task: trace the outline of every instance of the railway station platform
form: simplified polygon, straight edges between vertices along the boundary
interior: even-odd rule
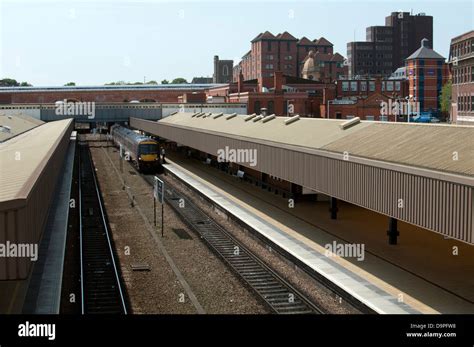
[[[39,257],[33,268],[22,312],[25,314],[60,314],[60,305],[65,253],[66,249],[66,239],[69,227],[68,222],[69,211],[71,192],[71,185],[73,177],[74,161],[76,141],[72,139],[68,146],[68,149],[62,170],[62,174],[59,179],[46,224],[46,228],[39,247]]]
[[[337,221],[329,218],[328,202],[298,202],[294,208],[289,208],[287,200],[249,184],[196,160],[189,160],[176,153],[168,153],[166,170],[186,182],[230,214],[240,219],[252,229],[283,249],[314,271],[337,285],[376,312],[401,314],[418,313],[430,314],[443,313],[474,313],[474,279],[471,272],[474,267],[474,247],[452,239],[446,239],[435,233],[404,223],[399,224],[400,237],[398,245],[388,245],[386,235],[386,217],[353,205],[340,203]],[[360,261],[353,257],[326,256],[325,246],[334,242],[338,244],[363,244],[365,248],[364,260]]]

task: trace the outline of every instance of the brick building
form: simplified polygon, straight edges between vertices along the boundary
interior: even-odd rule
[[[399,67],[404,65],[404,60],[417,49],[420,41],[424,38],[428,39],[429,48],[432,48],[431,44],[433,41],[433,16],[427,16],[423,13],[412,15],[407,12],[392,12],[389,16],[385,17],[385,26],[371,26],[366,29],[366,41],[350,42],[347,45],[347,53],[349,68],[349,73],[351,76],[362,75],[379,75],[388,76]]]
[[[132,101],[149,102],[169,102],[174,103],[185,93],[202,92],[213,86],[208,84],[165,84],[163,85],[117,85],[97,86],[81,87],[83,86],[53,87],[0,87],[0,104],[8,104],[29,103],[33,104],[54,103],[58,101],[68,100],[73,101],[82,101],[106,103],[111,102],[128,102]]]
[[[241,72],[245,80],[258,80],[260,87],[269,88],[273,86],[275,72],[280,71],[286,76],[300,77],[305,62],[311,50],[316,56],[317,66],[324,74],[325,81],[333,81],[337,79],[339,75],[346,74],[348,69],[343,65],[344,58],[338,54],[334,59],[333,44],[324,38],[311,41],[305,37],[299,40],[287,32],[275,35],[267,31],[260,34],[251,41],[251,49],[242,58],[241,62],[233,68],[233,82],[237,81]]]
[[[228,83],[232,81],[233,64],[233,60],[220,60],[218,56],[216,56],[218,55],[214,56],[214,70],[212,82],[215,83]]]
[[[409,94],[415,102],[419,103],[420,112],[430,112],[434,113],[438,112],[440,107],[439,103],[441,90],[443,86],[447,81],[449,77],[448,65],[445,62],[446,59],[429,47],[429,43],[427,39],[422,39],[420,48],[406,58],[406,66]]]
[[[383,78],[345,78],[337,81],[336,91],[335,95],[328,94],[324,97],[320,106],[320,113],[323,118],[342,119],[349,119],[353,117],[358,117],[364,120],[387,121],[404,121],[408,112],[406,104],[406,98],[408,94],[408,81],[405,79]],[[382,103],[386,103],[387,108],[392,111],[383,113]],[[394,110],[397,105],[397,111]]]
[[[247,103],[247,109],[248,113],[255,113],[259,114],[265,111],[268,114],[274,114],[282,116],[294,114],[311,117],[320,117],[320,105],[324,96],[329,93],[335,96],[335,84],[327,84],[320,81],[313,81],[297,77],[284,75],[283,72],[276,71],[273,76],[273,81],[272,86],[268,86],[265,92],[262,92],[257,79],[249,80],[244,80],[243,74],[240,74],[237,82],[231,83],[226,86],[220,86],[209,89],[207,95],[215,97],[224,97],[224,102],[235,103]]]
[[[474,30],[473,30],[456,37],[451,40],[449,62],[451,70],[452,82],[452,93],[451,122],[459,124],[467,124],[474,125]]]

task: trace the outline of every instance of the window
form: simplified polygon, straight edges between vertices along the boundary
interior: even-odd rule
[[[358,88],[357,87],[357,83],[359,82],[355,81],[351,81],[350,87],[352,92],[357,92]]]
[[[367,91],[367,82],[365,81],[361,81],[360,84],[360,90],[363,91]]]
[[[271,51],[272,46],[271,48],[271,42],[269,41],[267,41],[267,51]]]
[[[367,121],[374,121],[375,119],[376,118],[372,115],[367,115],[366,118]]]
[[[290,51],[290,41],[287,41],[287,51]]]
[[[387,89],[385,90],[389,91],[389,92],[394,90],[394,85],[393,81],[387,81],[386,83],[386,87]]]
[[[400,81],[396,81],[395,84],[395,89],[396,91],[400,91],[401,89],[401,83]]]
[[[274,113],[274,101],[270,100],[269,102],[268,100],[267,109],[269,115],[270,115]]]
[[[375,81],[369,81],[369,91],[373,92],[374,90],[375,92]]]
[[[274,59],[274,55],[273,55],[269,54],[271,55],[266,55],[266,59],[269,60],[273,60]]]
[[[342,84],[342,91],[348,91],[349,89],[349,82],[347,81],[343,81]]]
[[[346,115],[346,119],[349,119],[347,120],[352,119],[355,117],[352,115]]]
[[[266,64],[265,67],[267,69],[273,69],[273,64]]]
[[[222,69],[222,75],[224,76],[228,76],[229,74],[229,69],[227,65],[224,65]]]
[[[261,112],[261,106],[260,101],[256,100],[254,103],[254,112],[258,114],[262,113]]]
[[[380,121],[388,121],[388,116],[386,115],[381,115],[380,117]]]

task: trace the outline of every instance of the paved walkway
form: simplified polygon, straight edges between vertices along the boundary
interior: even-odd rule
[[[402,246],[387,246],[386,233],[375,234],[368,231],[371,216],[365,216],[365,227],[360,229],[365,233],[369,233],[371,237],[362,237],[357,241],[353,238],[361,233],[353,233],[351,242],[361,242],[367,246],[364,261],[358,261],[354,258],[326,257],[324,246],[333,242],[344,244],[347,239],[345,232],[348,225],[355,226],[352,220],[332,220],[328,218],[327,203],[303,203],[312,207],[311,214],[301,206],[290,211],[284,211],[285,200],[246,183],[242,183],[237,179],[193,160],[188,161],[176,156],[171,156],[189,171],[174,165],[168,165],[169,170],[187,181],[233,214],[242,219],[260,233],[285,249],[318,272],[343,288],[378,312],[385,313],[412,313],[416,312],[429,313],[474,313],[474,304],[428,281],[385,260],[372,251],[366,252],[374,244],[369,238],[378,238],[380,247],[391,247],[391,253],[395,254]],[[300,217],[305,213],[326,221],[325,229],[330,229],[330,233]],[[464,288],[468,291],[471,279],[465,277]],[[341,206],[340,216],[349,210],[347,206]],[[275,207],[275,202],[283,205]],[[416,255],[411,258],[417,262]],[[402,254],[408,254],[405,248]]]

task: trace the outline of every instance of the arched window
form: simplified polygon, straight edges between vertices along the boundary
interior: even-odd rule
[[[274,102],[273,100],[269,100],[267,105],[268,115],[270,115],[274,113]]]
[[[222,71],[222,75],[224,76],[228,76],[229,74],[229,69],[227,65],[224,65]]]
[[[261,110],[261,105],[260,101],[256,100],[254,103],[254,113],[259,114],[260,114]]]

